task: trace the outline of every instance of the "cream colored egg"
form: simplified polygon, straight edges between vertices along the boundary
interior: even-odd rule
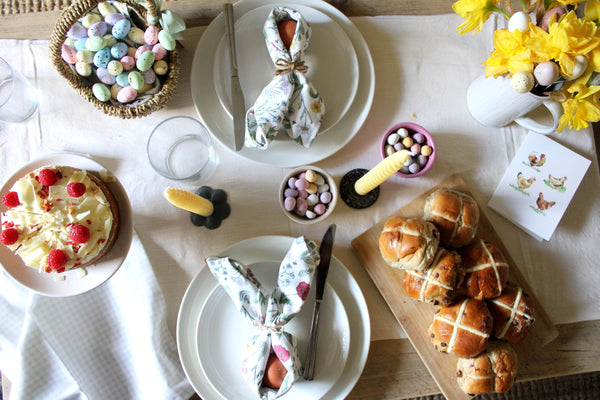
[[[569,80],[574,80],[578,78],[584,73],[586,69],[588,64],[587,60],[584,56],[580,55],[576,55],[578,56],[575,56],[575,63],[573,67],[573,69],[571,73],[568,77],[565,77]]]
[[[511,86],[516,92],[520,93],[524,93],[528,92],[533,88],[535,84],[535,80],[533,74],[529,72],[525,71],[519,71],[514,73],[510,81]]]
[[[518,11],[513,14],[510,18],[508,22],[508,30],[511,32],[518,30],[522,32],[527,32],[529,29],[529,24],[531,20],[528,14],[522,11]]]
[[[543,62],[537,65],[534,69],[534,76],[537,82],[538,83],[543,86],[547,86],[552,84],[558,79],[559,75],[559,68],[557,64],[551,61]]]

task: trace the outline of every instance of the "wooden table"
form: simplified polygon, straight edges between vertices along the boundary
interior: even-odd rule
[[[408,340],[384,340],[372,342],[367,363],[363,373],[349,398],[354,399],[376,398],[397,399],[435,394],[440,393],[438,388]],[[519,380],[530,380],[596,371],[600,371],[600,320],[558,325],[559,337],[535,357],[520,364]],[[452,0],[330,0],[329,2],[349,16],[400,15],[428,15],[452,12]],[[47,39],[60,12],[59,10],[32,12],[24,6],[19,13],[0,15],[0,38],[27,39]],[[164,2],[164,7],[172,10],[184,18],[188,27],[207,25],[214,17],[220,13],[223,1],[215,0],[176,0]],[[4,393],[8,393],[9,383],[4,379],[2,383]],[[595,140],[597,144],[599,129],[595,129]]]

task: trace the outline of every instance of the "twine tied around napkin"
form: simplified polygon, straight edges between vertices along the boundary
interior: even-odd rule
[[[206,259],[207,266],[234,303],[237,309],[255,325],[256,331],[249,339],[242,352],[241,371],[245,379],[255,391],[256,395],[263,400],[275,399],[287,392],[301,374],[301,363],[297,352],[296,339],[289,333],[285,331],[285,325],[299,312],[307,297],[315,270],[320,258],[316,243],[302,236],[295,239],[280,265],[275,289],[270,295],[250,270],[235,260],[228,257],[210,257]],[[287,373],[278,391],[262,385],[267,362],[271,352],[275,353],[286,369]]]
[[[325,106],[322,98],[305,75],[309,68],[302,58],[311,38],[311,28],[298,11],[285,7],[275,7],[271,11],[265,22],[263,30],[266,45],[270,56],[276,68],[271,82],[264,88],[254,104],[247,112],[246,121],[245,146],[255,148],[266,149],[271,140],[275,138],[282,127],[293,140],[309,148],[318,134],[321,123],[325,113]],[[293,40],[288,50],[279,36],[278,22],[291,19],[297,22]]]

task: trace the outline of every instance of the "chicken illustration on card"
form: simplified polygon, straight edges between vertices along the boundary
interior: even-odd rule
[[[589,160],[570,150],[546,136],[530,132],[525,139],[501,180],[488,204],[493,209],[538,239],[550,240],[551,237],[573,197],[591,163]]]

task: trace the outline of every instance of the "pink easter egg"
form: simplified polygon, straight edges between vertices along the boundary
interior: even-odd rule
[[[157,26],[153,25],[149,25],[146,29],[144,33],[144,42],[150,45],[155,45],[158,41],[158,34],[159,30]]]
[[[117,100],[122,103],[127,103],[134,100],[137,96],[137,92],[134,88],[130,86],[127,86],[123,88],[117,93]]]
[[[161,60],[166,56],[167,52],[167,51],[162,44],[158,43],[153,46],[152,50],[155,54],[155,60]]]
[[[561,7],[556,7],[547,11],[543,16],[539,24],[540,28],[547,32],[548,32],[549,27],[549,23],[553,17],[554,17],[557,22],[559,18],[566,13],[565,9]]]
[[[151,50],[148,46],[144,45],[138,47],[135,53],[135,58],[136,60],[140,57],[142,53],[149,51],[151,51]]]
[[[120,61],[123,66],[123,68],[125,71],[129,71],[133,69],[135,67],[136,63],[134,57],[128,55],[123,57],[122,57]]]
[[[74,64],[78,62],[76,55],[77,55],[77,51],[73,48],[67,45],[63,44],[61,47],[61,56],[63,60],[70,64]]]

